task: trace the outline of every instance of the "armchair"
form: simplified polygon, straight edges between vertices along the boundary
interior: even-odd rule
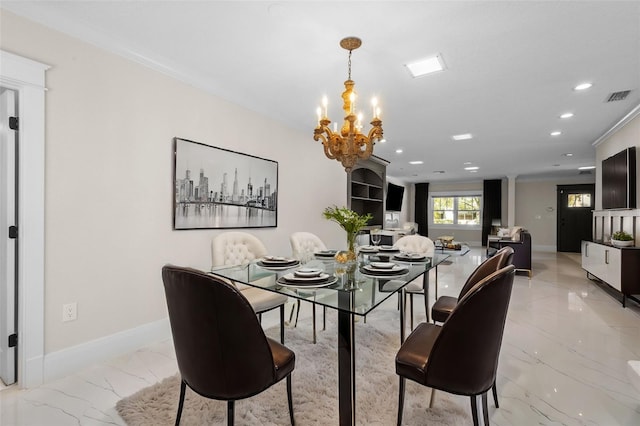
[[[525,230],[520,230],[516,233],[512,233],[513,237],[510,239],[501,238],[496,240],[489,239],[487,246],[487,256],[489,257],[495,255],[499,249],[506,247],[510,247],[514,250],[513,263],[516,269],[516,272],[526,272],[531,280],[532,272],[532,260],[531,262],[532,251],[531,247],[532,243],[531,236],[529,232]]]

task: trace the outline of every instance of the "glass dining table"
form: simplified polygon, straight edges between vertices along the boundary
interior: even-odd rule
[[[437,267],[450,256],[446,254],[435,254],[419,261],[392,261],[402,270],[401,274],[394,275],[386,273],[380,276],[369,266],[374,264],[375,257],[361,254],[353,271],[347,271],[345,265],[338,263],[332,258],[317,258],[302,265],[272,268],[266,267],[259,261],[241,265],[221,267],[212,269],[211,274],[254,287],[274,292],[338,311],[338,385],[339,425],[355,425],[355,330],[355,317],[367,315],[389,298],[395,294],[399,294],[400,300],[404,302],[404,287],[414,280],[421,277],[425,293],[425,307],[428,317],[429,271],[435,270],[435,283],[437,287]],[[331,278],[332,284],[325,286],[310,286],[287,283],[283,278],[300,269],[320,269]],[[405,320],[404,303],[399,303],[400,343],[404,342],[405,334]]]

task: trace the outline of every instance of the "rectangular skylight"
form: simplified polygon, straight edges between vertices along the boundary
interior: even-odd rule
[[[453,139],[457,141],[464,140],[472,139],[473,138],[472,134],[468,133],[464,134],[461,134],[452,136]]]
[[[406,66],[410,72],[413,77],[418,77],[435,72],[444,70],[444,64],[440,55],[438,55],[433,57],[410,63],[406,64]]]

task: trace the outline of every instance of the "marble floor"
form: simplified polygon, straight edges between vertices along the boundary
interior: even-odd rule
[[[640,394],[631,384],[627,374],[627,360],[640,358],[640,307],[632,301],[623,310],[617,296],[606,288],[588,280],[580,265],[580,255],[535,252],[533,256],[533,279],[520,274],[515,280],[501,353],[497,383],[501,407],[497,410],[489,398],[490,422],[495,425],[640,425]],[[114,407],[118,400],[177,372],[171,341],[166,341],[79,371],[75,374],[33,389],[21,390],[11,387],[0,390],[0,425],[124,425]],[[452,258],[451,264],[439,266],[439,294],[457,295],[466,277],[482,259],[482,248],[473,248],[467,255]],[[277,313],[264,316],[265,326],[277,324]],[[396,309],[396,298],[391,298],[378,309]],[[456,397],[455,401],[470,411],[467,397]],[[421,303],[416,303],[416,319],[425,318]],[[303,304],[301,316],[310,316],[310,304]]]

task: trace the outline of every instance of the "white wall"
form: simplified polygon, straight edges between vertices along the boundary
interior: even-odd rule
[[[636,146],[636,198],[639,199],[640,195],[640,158],[640,128],[640,115],[636,115],[632,120],[619,128],[607,138],[596,144],[596,209],[602,209],[602,161],[611,156],[629,147]],[[640,202],[636,205],[640,208]]]
[[[320,145],[312,139],[312,131],[301,133],[159,73],[2,10],[0,25],[2,49],[52,65],[47,75],[46,115],[45,308],[45,353],[52,353],[166,318],[166,308],[160,273],[163,264],[172,263],[206,269],[210,268],[210,239],[220,231],[210,230],[172,231],[172,138],[176,136],[279,161],[279,211],[277,228],[250,230],[263,240],[273,253],[290,254],[288,237],[294,231],[309,230],[323,236],[329,246],[337,247],[344,242],[343,233],[337,226],[321,218],[321,210],[329,204],[346,205],[346,176],[339,162],[326,159]],[[78,321],[61,323],[62,303],[78,302]]]

